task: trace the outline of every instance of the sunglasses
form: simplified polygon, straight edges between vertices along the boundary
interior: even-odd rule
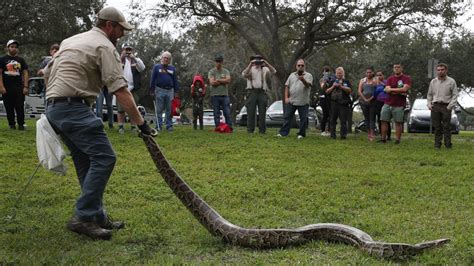
[[[304,65],[297,65],[297,67],[304,67]]]
[[[215,60],[216,63],[222,63],[224,61],[220,60]]]

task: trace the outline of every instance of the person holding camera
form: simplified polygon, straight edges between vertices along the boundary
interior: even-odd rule
[[[351,100],[350,95],[352,92],[352,86],[350,82],[345,77],[345,70],[341,67],[336,68],[336,79],[332,83],[328,89],[326,89],[326,93],[330,95],[331,103],[330,126],[330,130],[331,138],[336,139],[336,122],[339,117],[340,123],[340,133],[341,139],[346,139],[347,135],[347,124],[348,118],[350,111],[350,106]]]
[[[258,125],[260,134],[265,134],[266,130],[266,125],[265,121],[268,97],[267,96],[267,92],[269,89],[267,82],[268,75],[276,73],[276,69],[270,64],[260,55],[257,55],[250,57],[250,62],[246,69],[243,70],[241,75],[247,79],[247,101],[246,105],[247,109],[247,133],[253,133],[255,129],[255,121],[256,111],[258,107]]]
[[[329,136],[330,134],[329,121],[330,123],[330,101],[329,96],[326,92],[326,89],[330,87],[330,85],[335,79],[333,72],[333,68],[329,66],[325,66],[323,69],[323,76],[320,80],[320,86],[321,90],[319,92],[319,103],[318,103],[322,110],[322,118],[320,126],[321,136]]]
[[[284,122],[277,136],[281,137],[289,134],[291,123],[297,109],[300,117],[299,131],[297,134],[297,139],[303,139],[306,135],[306,130],[308,122],[308,114],[310,98],[311,87],[313,83],[313,76],[309,73],[305,71],[305,63],[304,59],[299,59],[296,64],[296,72],[292,72],[285,83],[284,100],[284,108],[286,107],[284,114]]]
[[[124,44],[121,56],[121,61],[123,68],[123,74],[128,84],[128,88],[130,91],[136,104],[140,101],[139,91],[141,87],[141,72],[145,71],[145,66],[142,60],[134,55],[133,47],[129,44]],[[124,134],[125,112],[121,105],[117,104],[118,113],[117,117],[119,128],[119,133]],[[135,127],[132,121],[131,128],[133,131]]]

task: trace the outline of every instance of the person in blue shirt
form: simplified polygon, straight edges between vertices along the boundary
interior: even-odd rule
[[[163,111],[165,112],[165,119],[166,129],[171,132],[173,129],[171,113],[171,103],[174,97],[177,96],[179,89],[179,84],[177,80],[176,68],[170,64],[171,60],[171,52],[165,51],[161,56],[161,63],[154,65],[152,72],[150,84],[150,92],[155,98],[156,126],[157,131],[162,129],[162,123],[161,119]]]
[[[376,100],[375,104],[376,108],[376,119],[378,123],[379,134],[381,131],[381,119],[380,121],[381,110],[384,104],[388,97],[388,94],[383,90],[385,90],[386,82],[385,77],[382,71],[377,71],[376,74],[377,84],[374,96]],[[391,128],[390,123],[388,123],[387,138],[386,140],[391,140]]]

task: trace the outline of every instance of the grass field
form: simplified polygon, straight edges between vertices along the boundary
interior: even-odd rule
[[[417,264],[474,264],[474,133],[466,132],[453,136],[453,150],[434,150],[432,136],[427,134],[403,134],[401,145],[368,143],[365,134],[352,134],[344,141],[325,138],[312,129],[304,140],[297,140],[294,128],[287,138],[276,138],[277,129],[269,129],[266,135],[248,134],[240,127],[231,135],[212,133],[210,127],[202,131],[193,131],[190,126],[176,126],[174,133],[161,133],[157,139],[168,159],[193,189],[228,220],[243,227],[276,228],[292,228],[314,223],[330,222],[347,224],[361,229],[380,241],[414,243],[441,238],[448,238],[452,240],[447,246],[426,252],[406,262]],[[208,233],[177,199],[158,174],[142,140],[129,131],[123,136],[114,131],[107,131],[118,157],[118,161],[105,193],[105,205],[112,217],[127,221],[126,229],[115,232],[111,241],[94,241],[67,231],[64,226],[71,215],[79,189],[71,159],[65,159],[69,169],[66,176],[58,176],[41,168],[18,206],[16,218],[7,219],[14,211],[14,202],[38,163],[36,152],[34,121],[28,120],[28,129],[24,132],[9,130],[3,117],[0,122],[0,265],[11,264],[175,264],[391,264],[392,262],[371,257],[354,247],[341,244],[316,241],[304,245],[282,249],[255,250],[227,245]]]

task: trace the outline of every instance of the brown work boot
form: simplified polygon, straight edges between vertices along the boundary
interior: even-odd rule
[[[102,228],[110,230],[118,229],[122,229],[125,227],[125,223],[122,221],[113,221],[112,217],[108,215],[107,214],[103,222],[99,222],[98,225]]]
[[[75,216],[71,218],[71,220],[66,224],[67,229],[77,233],[86,235],[95,240],[97,239],[106,240],[110,240],[112,236],[112,232],[113,231],[102,228],[95,222],[90,222],[82,221],[76,216]]]

